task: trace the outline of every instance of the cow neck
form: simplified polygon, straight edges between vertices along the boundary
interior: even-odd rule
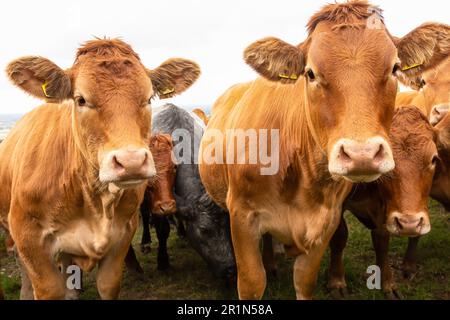
[[[96,171],[97,171],[98,173],[99,169],[98,165],[93,162],[89,156],[89,152],[88,152],[85,144],[81,138],[80,137],[76,123],[75,118],[75,112],[76,112],[74,107],[72,107],[71,121],[72,133],[75,145],[78,151],[80,152],[83,159],[85,161]]]
[[[307,81],[304,81],[304,104],[303,102],[304,110],[303,108],[304,115],[304,119],[306,122],[307,132],[301,134],[309,134],[311,137],[316,147],[324,157],[326,157],[326,153],[322,147],[320,138],[318,134],[311,116],[311,111],[310,104],[309,93],[307,89]]]

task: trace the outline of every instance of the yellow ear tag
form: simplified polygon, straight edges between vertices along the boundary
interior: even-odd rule
[[[47,80],[41,87],[43,92],[45,96],[45,97],[49,98],[53,98],[51,96],[47,94],[46,88],[48,84]]]
[[[422,64],[414,64],[410,66],[406,66],[402,68],[402,71],[406,71],[411,69],[416,68],[420,66],[422,66]]]
[[[298,79],[298,76],[294,74],[295,75],[291,75],[289,76],[285,74],[279,74],[279,78],[285,79],[296,80]]]
[[[167,95],[172,93],[176,91],[175,90],[174,88],[166,88],[164,89],[159,92],[161,96],[162,95]]]

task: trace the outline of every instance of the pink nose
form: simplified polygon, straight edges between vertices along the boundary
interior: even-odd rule
[[[388,231],[396,235],[403,236],[407,236],[411,237],[424,235],[430,231],[430,224],[428,216],[425,212],[421,212],[414,214],[404,214],[397,212],[391,214],[388,220],[387,227]]]
[[[349,177],[364,177],[378,175],[388,172],[394,168],[394,162],[390,148],[386,141],[380,138],[376,138],[363,143],[353,140],[341,140],[336,147],[335,159],[331,159],[335,173]]]
[[[145,148],[125,148],[123,149],[113,150],[108,153],[105,158],[100,169],[100,180],[104,182],[124,181],[131,180],[141,180],[153,177],[156,173],[152,156],[149,150]]]
[[[166,201],[157,201],[154,203],[152,212],[155,214],[167,215],[174,214],[176,211],[176,201],[174,200],[170,200]]]

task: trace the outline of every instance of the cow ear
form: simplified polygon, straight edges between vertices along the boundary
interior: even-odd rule
[[[40,99],[49,101],[54,100],[62,100],[70,98],[72,89],[71,86],[71,79],[67,72],[58,67],[58,66],[48,59],[36,56],[27,56],[15,60],[7,65],[6,72],[11,81],[17,86],[26,92],[35,97]]]
[[[248,64],[257,72],[264,77],[272,81],[277,81],[283,83],[294,83],[304,71],[304,56],[300,49],[277,38],[269,37],[255,42],[246,48],[244,52],[244,61]]]
[[[412,78],[426,71],[436,67],[440,63],[450,54],[450,26],[445,24],[435,23],[427,23],[418,27],[402,38],[393,38],[398,50],[398,54],[401,61],[402,71],[407,78]]]
[[[148,70],[148,74],[151,79],[155,93],[159,96],[160,99],[164,99],[169,98],[181,93],[190,87],[198,78],[200,74],[200,67],[194,62],[189,60],[178,58],[174,58],[168,60],[155,69],[153,70]]]
[[[425,80],[420,76],[409,77],[404,74],[403,72],[399,72],[397,75],[398,80],[404,85],[416,91],[420,91],[426,84]]]

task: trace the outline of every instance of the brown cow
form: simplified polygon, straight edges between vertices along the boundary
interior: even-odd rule
[[[430,193],[430,197],[436,200],[442,204],[447,212],[450,212],[450,116],[448,113],[449,109],[445,109],[435,118],[436,124],[434,129],[437,134],[437,146],[439,158],[436,168]],[[403,271],[405,276],[408,277],[414,273],[417,269],[417,248],[419,240],[419,237],[409,239],[407,250],[403,263]]]
[[[390,37],[379,14],[380,10],[363,1],[352,1],[347,3],[327,5],[310,19],[308,39],[296,47],[274,38],[266,38],[246,48],[244,56],[247,63],[263,76],[250,84],[247,90],[240,91],[241,86],[231,88],[216,103],[201,145],[200,169],[201,177],[207,191],[216,202],[229,210],[232,236],[238,271],[238,292],[241,299],[260,299],[267,283],[260,251],[260,241],[263,234],[270,233],[287,246],[289,252],[297,257],[294,266],[294,282],[298,299],[311,299],[322,256],[340,220],[342,205],[354,182],[371,182],[395,167],[387,139],[397,91],[396,74],[400,67],[405,69],[422,57],[421,66],[407,72],[417,73],[434,66],[442,60],[442,46],[436,45],[432,55],[422,55],[424,48],[417,43],[448,43],[449,26],[437,24],[423,25],[401,39]],[[267,148],[277,160],[270,163],[279,169],[274,175],[265,158],[264,164],[260,157],[251,163],[247,158],[254,158],[254,145],[237,146],[246,153],[237,155],[230,151],[238,133],[233,138],[229,128],[249,133],[243,140],[260,135],[259,144],[263,144],[268,131],[254,133],[259,129],[272,130],[274,145]],[[279,139],[279,153],[277,149],[277,132]]]
[[[419,91],[414,91],[402,92],[397,95],[396,102],[396,106],[411,105],[417,106],[422,112],[428,116],[436,117],[444,109],[448,109],[450,104],[450,58],[447,58],[444,62],[440,64],[435,68],[426,72],[417,80],[414,83],[422,82],[415,88]],[[436,124],[436,120],[432,120],[432,124]]]
[[[436,143],[437,134],[419,109],[415,107],[403,107],[396,110],[393,119],[390,134],[390,140],[396,166],[394,170],[376,182],[364,185],[356,185],[345,202],[343,209],[351,211],[372,233],[372,239],[376,254],[376,263],[381,270],[382,289],[388,299],[400,298],[388,259],[389,234],[400,236],[416,237],[428,233],[430,229],[430,220],[428,214],[428,196],[430,192],[437,162],[439,158]],[[331,255],[329,287],[333,296],[345,295],[346,289],[343,261],[343,251],[346,245],[348,234],[346,223],[343,216],[340,224],[330,243]]]
[[[176,165],[174,161],[172,136],[165,134],[156,134],[151,137],[150,144],[150,150],[152,154],[156,168],[157,176],[147,187],[145,196],[140,208],[143,225],[143,230],[141,242],[141,250],[144,254],[150,251],[151,236],[150,235],[150,217],[152,214],[152,223],[155,227],[158,239],[158,270],[164,270],[169,266],[167,250],[167,241],[170,231],[169,221],[167,216],[175,213],[177,209],[176,202],[173,192],[176,174]],[[132,246],[131,245],[126,258],[126,264],[129,269],[140,273],[142,270],[136,256]]]
[[[3,189],[0,195],[0,221],[13,237],[22,267],[22,298],[60,299],[65,297],[66,283],[57,266],[59,262],[65,266],[73,261],[86,272],[98,265],[96,280],[99,293],[102,299],[116,299],[119,294],[123,262],[138,223],[138,209],[143,196],[147,179],[156,176],[152,155],[148,149],[151,115],[149,105],[151,97],[157,95],[161,98],[170,97],[187,89],[199,77],[199,67],[193,62],[182,59],[170,59],[154,70],[145,69],[137,55],[128,44],[118,40],[99,40],[88,42],[78,50],[74,65],[69,69],[63,70],[47,59],[39,57],[24,57],[9,63],[7,73],[13,83],[34,96],[51,102],[31,111],[20,120],[0,146],[0,181]]]
[[[202,109],[196,108],[197,109],[193,109],[192,112],[198,116],[205,124],[206,125],[208,124],[209,120],[208,116],[206,114]]]

